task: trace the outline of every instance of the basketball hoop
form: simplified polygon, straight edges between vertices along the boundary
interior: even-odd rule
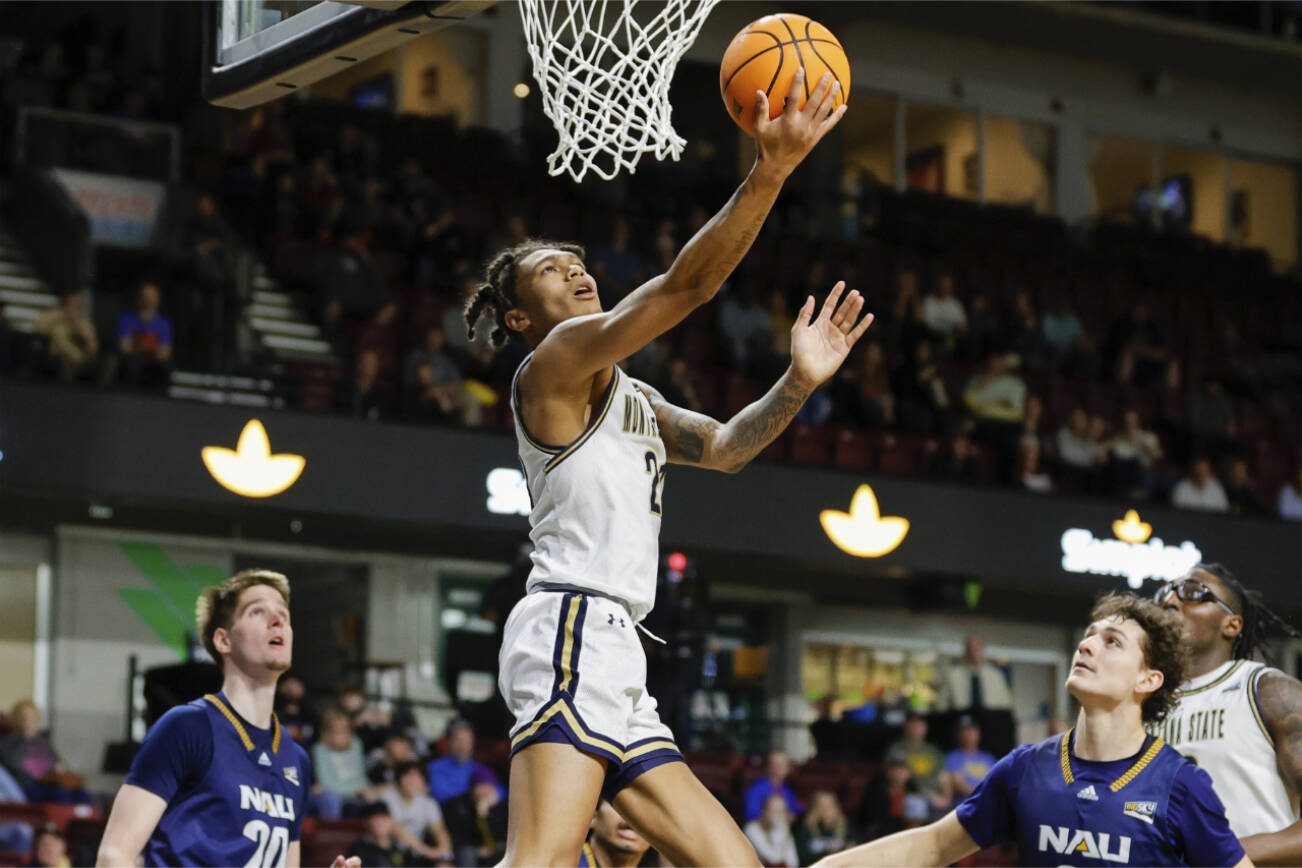
[[[697,36],[707,16],[719,0],[668,0],[652,4],[635,0],[523,0],[520,4],[527,44],[545,112],[560,136],[556,150],[547,158],[550,175],[568,173],[579,182],[589,170],[609,181],[625,168],[632,174],[643,154],[652,153],[656,159],[679,158],[686,143],[672,128],[669,88],[678,61]]]

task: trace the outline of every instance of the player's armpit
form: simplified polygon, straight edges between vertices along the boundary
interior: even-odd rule
[[[103,866],[135,865],[167,807],[167,801],[146,789],[125,783],[120,789],[114,801],[97,856],[96,865]]]

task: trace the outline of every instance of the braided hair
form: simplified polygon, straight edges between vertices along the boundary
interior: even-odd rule
[[[520,305],[516,288],[518,263],[530,254],[543,249],[554,249],[570,253],[580,258],[585,256],[584,248],[576,244],[537,239],[530,239],[498,252],[485,266],[485,283],[480,284],[467,301],[464,313],[469,338],[474,341],[478,322],[486,314],[492,313],[492,327],[488,334],[491,346],[496,350],[505,346],[514,333],[505,322],[506,312]]]
[[[1270,639],[1278,634],[1295,639],[1301,635],[1298,630],[1266,606],[1262,600],[1260,593],[1246,589],[1233,573],[1221,563],[1199,563],[1192,570],[1206,572],[1218,578],[1227,589],[1238,598],[1236,602],[1244,622],[1243,627],[1232,648],[1232,656],[1236,659],[1251,659],[1260,651],[1264,655],[1270,655]]]

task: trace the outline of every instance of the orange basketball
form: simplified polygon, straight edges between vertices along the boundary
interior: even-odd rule
[[[760,89],[768,95],[771,119],[781,115],[796,70],[803,66],[806,72],[804,102],[816,87],[821,75],[830,71],[834,82],[840,81],[840,93],[834,99],[833,108],[848,100],[851,82],[849,61],[839,41],[827,28],[803,15],[787,13],[765,16],[753,22],[736,35],[725,52],[721,65],[720,82],[721,93],[730,116],[748,135],[753,135],[755,92]]]

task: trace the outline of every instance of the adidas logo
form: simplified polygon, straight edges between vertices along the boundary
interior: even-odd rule
[[[1077,793],[1077,798],[1083,800],[1094,801],[1098,801],[1099,798],[1093,785],[1091,785]]]
[[[268,767],[272,765],[272,762],[264,750],[261,754],[258,760],[258,764],[261,766]]]

